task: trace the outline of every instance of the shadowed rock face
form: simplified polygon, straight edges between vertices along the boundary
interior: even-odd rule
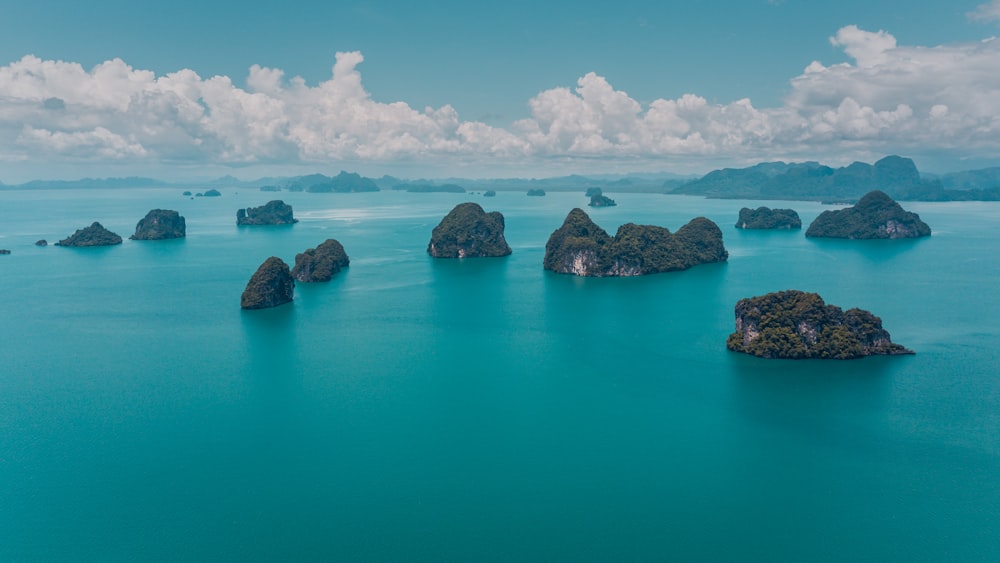
[[[280,200],[273,200],[262,206],[243,209],[239,209],[237,213],[237,225],[277,225],[292,224],[299,221],[293,217],[292,207]]]
[[[88,227],[78,230],[72,235],[54,244],[61,246],[76,247],[104,246],[122,244],[122,238],[118,235],[106,229],[98,222],[94,222]]]
[[[766,207],[760,207],[755,210],[745,207],[740,210],[738,219],[735,226],[742,229],[800,229],[802,225],[801,220],[796,211],[789,209],[773,209]]]
[[[290,271],[293,278],[302,282],[322,282],[329,281],[333,275],[349,265],[349,259],[341,243],[334,239],[328,239],[317,247],[296,255],[294,268]]]
[[[153,209],[142,219],[137,223],[135,235],[128,237],[132,240],[160,240],[186,237],[186,225],[184,217],[180,216],[178,212],[173,210]]]
[[[905,211],[900,205],[883,192],[877,190],[868,193],[858,201],[855,206],[839,210],[829,210],[822,213],[816,218],[806,231],[806,237],[822,237],[856,239],[884,239],[913,238],[931,235],[931,228],[914,213]]]
[[[469,202],[457,205],[433,230],[427,251],[432,257],[439,258],[497,257],[511,255],[511,250],[504,237],[505,220],[502,214],[496,211],[487,213],[476,203]]]
[[[695,218],[673,234],[663,227],[628,223],[621,226],[613,238],[593,222],[585,212],[577,208],[569,213],[562,226],[551,235],[546,245],[543,268],[559,273],[596,277],[619,276],[633,276],[687,269],[695,265],[725,261],[729,256],[723,245],[721,231],[715,223],[703,217]]]
[[[278,306],[293,301],[294,285],[295,285],[287,264],[279,258],[272,256],[263,262],[250,279],[241,297],[241,308],[246,309],[260,309]]]
[[[740,300],[735,307],[736,331],[727,338],[727,349],[770,359],[806,359],[810,358],[831,359],[851,359],[874,355],[889,355],[912,354],[912,351],[892,342],[889,333],[882,328],[881,319],[867,311],[855,308],[844,311],[839,307],[826,304],[818,294],[790,290]]]

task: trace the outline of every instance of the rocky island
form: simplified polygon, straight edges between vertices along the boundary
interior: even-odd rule
[[[11,254],[11,251],[8,249],[0,249],[0,255],[7,255]]]
[[[792,290],[788,290],[740,300],[735,307],[736,331],[728,337],[726,345],[729,350],[771,359],[806,359],[810,358],[831,359],[851,359],[874,355],[890,355],[913,354],[913,352],[891,341],[889,333],[882,328],[881,319],[867,311],[855,308],[844,311],[839,307],[826,304],[818,294]]]
[[[33,243],[37,246],[44,247],[48,245],[48,243],[46,239],[41,239]]]
[[[59,246],[78,247],[105,246],[121,244],[123,239],[118,235],[106,229],[98,222],[94,222],[88,227],[82,229],[78,229],[75,233],[54,244]]]
[[[590,202],[588,205],[591,207],[604,207],[617,206],[616,202],[612,199],[602,194],[597,194],[590,196]]]
[[[534,196],[532,197],[545,196],[546,192],[542,189],[539,188],[535,189],[529,189],[527,192],[527,196]]]
[[[886,239],[913,238],[931,235],[931,228],[914,213],[905,211],[899,204],[882,191],[876,190],[865,194],[854,206],[838,210],[829,210],[822,213],[814,220],[805,233],[805,237],[822,237],[856,239]]]
[[[203,197],[220,197],[222,194],[218,190],[213,188],[208,190],[203,193]]]
[[[250,279],[241,297],[241,308],[246,309],[260,309],[274,307],[293,301],[294,285],[294,280],[291,275],[287,264],[279,258],[272,256],[263,262]]]
[[[569,213],[561,227],[551,234],[546,246],[543,268],[559,273],[598,277],[615,276],[633,276],[688,269],[694,265],[726,261],[729,256],[723,245],[721,230],[715,223],[704,217],[695,218],[672,234],[666,228],[649,225],[623,224],[613,238],[593,222],[583,210],[576,208]]]
[[[142,219],[137,224],[135,233],[128,238],[132,240],[159,240],[181,238],[186,237],[186,226],[184,217],[179,215],[178,211],[159,209],[153,209]]]
[[[252,207],[237,210],[237,225],[279,225],[292,224],[299,221],[293,217],[293,212],[292,207],[281,200],[273,200],[262,206],[258,207]]]
[[[296,255],[294,267],[291,271],[291,275],[295,280],[303,282],[322,282],[329,281],[333,275],[349,265],[349,259],[341,243],[334,239],[328,239],[313,249],[309,249]]]
[[[483,194],[484,197],[495,197],[496,195],[496,191],[494,190],[486,190]]]
[[[791,209],[773,209],[762,206],[755,210],[745,207],[740,210],[738,219],[735,226],[741,229],[775,229],[780,230],[801,229],[802,224],[798,213]]]
[[[430,255],[436,258],[499,257],[511,254],[511,250],[504,237],[505,220],[500,212],[495,211],[487,213],[476,203],[469,202],[460,204],[451,210],[434,229],[427,250]]]

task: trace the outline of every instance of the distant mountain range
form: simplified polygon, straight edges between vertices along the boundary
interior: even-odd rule
[[[845,167],[835,168],[815,162],[792,163],[768,162],[745,168],[728,168],[715,170],[699,178],[663,172],[619,175],[566,176],[537,179],[467,179],[459,178],[406,180],[387,175],[380,178],[369,178],[342,170],[336,177],[318,174],[290,177],[270,177],[247,181],[228,176],[205,182],[172,182],[140,177],[94,179],[90,178],[72,181],[33,181],[17,185],[0,184],[0,189],[146,188],[150,187],[255,188],[267,191],[296,191],[341,193],[386,190],[403,190],[415,192],[512,191],[543,190],[547,192],[580,191],[596,188],[613,193],[663,193],[697,195],[712,198],[804,200],[852,202],[876,188],[898,200],[921,201],[1000,201],[1000,167],[964,171],[937,176],[921,175],[911,159],[893,155],[871,164],[856,162]]]

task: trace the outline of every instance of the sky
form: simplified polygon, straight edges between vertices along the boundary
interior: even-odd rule
[[[259,2],[226,0],[173,2],[6,0],[0,15],[0,182],[140,175],[167,179],[208,178],[229,174],[242,178],[350,170],[370,176],[431,177],[542,177],[576,173],[672,172],[690,174],[775,160],[845,164],[897,154],[913,158],[922,171],[938,173],[1000,165],[1000,0],[904,2],[900,0],[819,2],[802,0],[553,2],[510,0],[501,3],[382,1]]]

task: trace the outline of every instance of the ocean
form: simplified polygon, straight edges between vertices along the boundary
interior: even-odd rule
[[[809,202],[756,202],[651,194],[611,194],[618,207],[590,210],[582,191],[544,196],[403,193],[319,194],[223,189],[221,198],[183,198],[181,189],[0,191],[0,247],[12,250],[0,262],[0,561],[65,560],[708,561],[1000,561],[1000,259],[1000,203],[902,203],[932,226],[933,236],[920,240],[864,241],[805,239],[803,231],[757,232],[734,229],[739,208],[763,205],[795,208],[806,225],[828,206]],[[829,304],[871,310],[896,341],[917,354],[846,361],[769,361],[726,351],[738,299],[786,289],[818,292]],[[698,215],[720,224],[730,261],[638,278],[581,278],[542,271],[545,241],[575,206],[612,234],[624,222],[662,225],[673,231]],[[297,284],[294,303],[269,310],[241,311],[240,294],[259,264],[272,254],[286,261],[329,238],[342,242],[352,263],[329,283]],[[453,206],[466,200],[504,213],[511,257],[461,260],[432,259],[425,253],[431,230]],[[53,243],[96,220],[126,238],[152,208],[177,209],[187,220],[188,238],[87,249],[33,246],[39,238]],[[236,227],[235,210],[280,198],[292,205],[300,223],[283,227]]]

